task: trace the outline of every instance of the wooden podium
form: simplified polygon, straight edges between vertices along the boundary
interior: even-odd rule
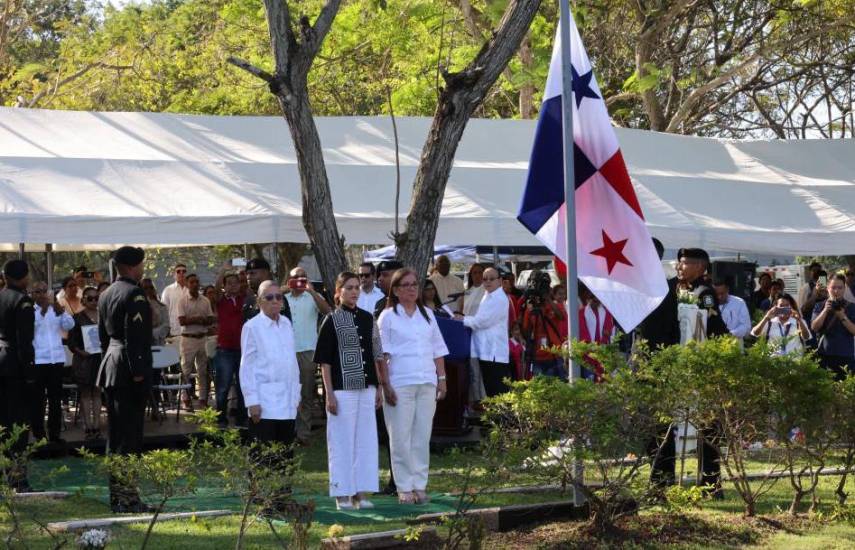
[[[443,400],[438,401],[433,423],[433,435],[442,436],[462,436],[468,432],[464,416],[465,408],[468,401],[470,345],[471,339],[471,329],[464,326],[462,322],[450,319],[436,318],[439,327],[449,352],[445,359],[446,380],[448,393]]]

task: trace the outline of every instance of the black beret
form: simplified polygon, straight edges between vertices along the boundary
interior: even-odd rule
[[[114,251],[113,258],[116,263],[120,265],[131,266],[136,266],[143,262],[145,255],[143,248],[129,246],[124,246]]]
[[[4,265],[3,272],[7,278],[15,280],[20,280],[26,277],[30,271],[28,265],[24,260],[16,259],[7,261]]]
[[[682,258],[695,259],[705,260],[708,264],[710,260],[708,253],[705,250],[698,248],[680,248],[677,255],[678,260]]]
[[[271,267],[269,263],[266,259],[262,258],[255,258],[248,261],[245,268],[247,271],[252,270],[257,270],[262,269],[270,271]]]
[[[395,271],[404,267],[401,261],[395,260],[389,260],[387,261],[383,261],[378,264],[377,269],[378,273],[389,271]]]

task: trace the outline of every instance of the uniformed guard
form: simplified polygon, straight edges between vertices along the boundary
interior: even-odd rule
[[[115,252],[113,257],[120,277],[99,298],[99,331],[103,356],[97,379],[99,385],[105,389],[107,399],[108,433],[107,449],[109,453],[125,454],[138,453],[142,448],[145,403],[149,394],[152,369],[152,327],[150,306],[139,284],[143,274],[144,251],[140,248],[125,246]],[[114,513],[138,513],[151,510],[141,501],[136,487],[130,487],[111,477],[110,482],[110,504]]]
[[[4,438],[15,424],[26,425],[28,421],[26,396],[31,394],[27,385],[35,384],[33,339],[35,322],[33,300],[25,293],[29,283],[29,268],[24,260],[10,260],[4,265],[3,270],[7,286],[0,292],[0,427],[4,427]],[[31,492],[27,477],[26,464],[20,464],[7,474],[7,479],[3,481],[18,492]],[[18,454],[26,449],[29,434],[26,430],[11,449],[13,454]]]
[[[721,315],[708,273],[710,266],[710,260],[707,252],[699,248],[682,248],[678,252],[677,278],[673,282],[678,290],[688,291],[696,297],[698,307],[707,311],[706,336],[709,338],[729,334],[727,327]],[[717,442],[719,438],[718,430],[713,426],[701,426],[699,430],[701,450],[698,454],[699,462],[699,470],[702,474],[702,485],[712,487],[712,497],[718,499],[723,498],[720,470],[720,454]]]
[[[245,322],[256,316],[260,311],[257,301],[258,288],[262,282],[273,279],[269,262],[263,258],[255,258],[247,262],[246,269],[247,281],[251,291],[247,295],[242,309]],[[283,300],[280,314],[292,321],[290,307],[287,300]]]

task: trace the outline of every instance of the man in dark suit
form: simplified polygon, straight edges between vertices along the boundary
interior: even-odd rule
[[[388,296],[390,291],[391,279],[395,271],[402,268],[403,264],[397,260],[389,260],[380,262],[377,267],[377,285],[383,292],[385,296],[376,302],[374,312],[374,317],[376,321],[386,306]],[[383,408],[379,407],[376,412],[377,425],[379,444],[387,446],[390,466],[390,477],[389,481],[383,490],[383,494],[393,495],[397,494],[397,489],[391,467],[391,451],[389,445],[389,438],[383,413]]]
[[[269,280],[274,280],[269,262],[263,258],[255,258],[247,262],[246,269],[247,282],[250,290],[247,294],[244,302],[243,309],[244,322],[256,316],[260,311],[257,300],[258,289],[262,282]],[[290,322],[292,319],[290,308],[287,300],[283,300],[280,314],[286,317]]]
[[[34,309],[33,300],[25,293],[29,283],[29,269],[27,263],[22,260],[11,260],[4,265],[3,270],[6,286],[0,293],[0,425],[4,430],[3,437],[8,437],[9,432],[14,425],[27,426],[29,408],[25,396],[32,394],[27,385],[35,385],[33,338],[34,340]],[[0,481],[6,483],[18,492],[31,492],[27,477],[26,464],[20,464],[7,473],[7,479]],[[12,454],[18,454],[25,450],[29,435],[25,430],[11,448]]]
[[[403,268],[403,264],[397,260],[381,261],[377,268],[377,284],[383,292],[385,296],[376,302],[374,312],[375,321],[385,308],[387,303],[387,298],[389,294],[391,281],[392,276],[396,270]]]
[[[99,332],[103,357],[97,378],[98,384],[105,389],[107,399],[108,433],[107,452],[119,454],[139,453],[142,449],[145,405],[151,383],[152,367],[152,326],[150,305],[139,283],[143,274],[144,250],[126,245],[113,254],[119,277],[99,298]],[[138,513],[151,511],[140,499],[137,488],[111,477],[110,482],[110,504],[114,513]]]
[[[634,337],[644,339],[651,351],[664,347],[680,344],[680,331],[678,315],[678,300],[676,290],[676,279],[671,279],[668,283],[668,293],[658,307],[637,326]],[[653,484],[662,487],[674,484],[676,476],[676,430],[673,424],[661,427],[659,433],[651,439],[648,449],[649,454],[653,456],[653,461],[650,477]],[[664,247],[658,239],[654,238],[653,242],[661,261],[664,253]]]
[[[697,248],[683,248],[678,251],[677,277],[668,283],[675,283],[676,288],[687,291],[696,297],[698,307],[707,311],[706,337],[710,338],[730,334],[720,312],[715,293],[709,278],[710,260],[707,251]],[[700,471],[702,475],[702,485],[712,487],[712,496],[717,499],[723,498],[721,486],[719,440],[719,430],[714,426],[698,426],[701,448],[698,454]]]

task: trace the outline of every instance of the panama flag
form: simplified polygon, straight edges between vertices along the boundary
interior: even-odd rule
[[[668,291],[666,279],[646,225],[602,97],[572,16],[570,22],[572,70],[574,156],[578,278],[584,282],[606,307],[625,331],[631,330],[658,306]],[[561,49],[559,28],[557,32],[543,101],[536,129],[526,185],[517,219],[524,225],[557,256],[566,261],[565,237],[566,209],[564,205]]]

